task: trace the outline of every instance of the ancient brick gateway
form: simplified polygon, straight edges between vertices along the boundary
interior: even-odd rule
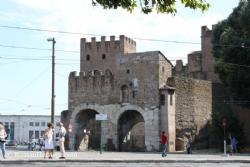
[[[173,66],[169,60],[159,51],[155,51],[136,53],[136,43],[131,39],[121,35],[117,41],[112,35],[107,42],[105,37],[101,37],[101,41],[97,42],[95,38],[92,38],[91,42],[86,42],[86,39],[81,39],[81,68],[78,76],[76,72],[71,72],[69,76],[69,106],[68,110],[62,112],[62,120],[65,124],[69,133],[67,144],[70,149],[82,150],[91,149],[99,149],[100,142],[108,150],[131,151],[155,151],[160,150],[160,135],[161,131],[166,131],[169,140],[168,147],[169,151],[175,151],[176,147],[176,141],[180,142],[179,133],[184,138],[192,137],[199,134],[199,130],[202,129],[210,118],[211,108],[211,84],[207,81],[197,81],[189,79],[172,77],[172,70]],[[109,120],[100,122],[95,120],[95,114],[107,114]],[[200,92],[202,95],[202,105],[198,100]],[[186,127],[181,124],[184,120]],[[194,126],[196,131],[191,133]],[[177,103],[176,99],[181,99]],[[185,140],[180,141],[185,143]],[[178,128],[178,135],[176,130]]]

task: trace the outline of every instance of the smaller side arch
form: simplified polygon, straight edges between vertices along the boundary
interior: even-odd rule
[[[119,151],[145,151],[145,121],[141,113],[135,110],[126,110],[119,116],[117,126],[118,124],[118,145]]]

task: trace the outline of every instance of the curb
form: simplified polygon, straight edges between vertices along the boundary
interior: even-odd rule
[[[0,160],[0,163],[3,164],[15,164],[40,163],[250,163],[250,160],[167,160],[169,159],[163,160],[69,160],[55,160],[51,159],[53,160]]]

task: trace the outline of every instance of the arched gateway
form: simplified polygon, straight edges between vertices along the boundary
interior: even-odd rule
[[[90,109],[85,109],[83,110],[82,110],[77,114],[75,118],[76,126],[75,145],[75,149],[77,150],[81,150],[82,148],[83,147],[87,149],[95,149],[95,150],[99,149],[100,143],[100,131],[100,122],[96,121],[95,119],[95,115],[99,113],[98,112],[94,110]],[[87,135],[87,139],[86,137]]]
[[[119,151],[145,151],[145,122],[143,117],[138,111],[134,110],[127,110],[121,114],[118,120],[118,145]]]

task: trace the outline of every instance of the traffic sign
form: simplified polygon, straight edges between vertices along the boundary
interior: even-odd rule
[[[104,120],[102,121],[107,120],[108,120],[107,115],[108,114],[96,114],[96,120]]]

